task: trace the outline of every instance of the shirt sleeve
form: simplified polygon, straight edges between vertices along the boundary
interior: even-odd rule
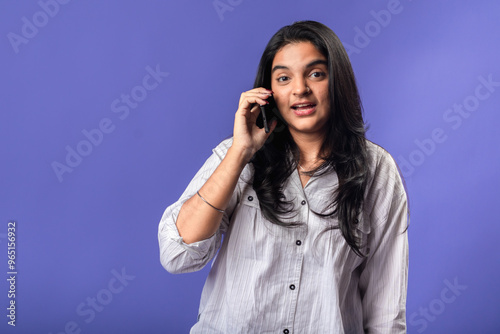
[[[406,333],[406,302],[409,258],[407,228],[407,196],[395,162],[386,151],[380,160],[375,172],[374,180],[370,188],[371,205],[373,205],[370,216],[372,227],[367,243],[368,253],[359,283],[362,298],[363,312],[363,318],[365,333]]]
[[[222,221],[219,228],[214,235],[207,239],[189,244],[185,243],[180,235],[176,226],[176,221],[182,205],[198,191],[212,174],[221,162],[231,145],[231,141],[227,140],[218,145],[213,151],[213,154],[209,157],[191,181],[181,196],[178,201],[167,207],[160,221],[158,231],[158,236],[160,252],[160,261],[163,267],[171,273],[182,273],[200,270],[214,257],[221,244],[222,235],[227,229],[229,220],[229,216],[235,201],[234,193],[228,207],[223,214]]]

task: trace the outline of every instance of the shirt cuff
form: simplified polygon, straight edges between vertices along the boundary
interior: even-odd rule
[[[167,233],[167,237],[171,239],[174,242],[178,244],[195,260],[200,260],[206,257],[210,252],[210,247],[214,244],[216,237],[217,232],[210,237],[206,239],[192,243],[188,244],[184,242],[182,237],[179,234],[177,228],[171,228],[173,229],[168,229]]]

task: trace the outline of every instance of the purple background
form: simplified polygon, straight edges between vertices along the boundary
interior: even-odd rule
[[[410,263],[407,311],[409,333],[499,333],[498,300],[500,271],[498,253],[499,158],[500,46],[500,3],[496,1],[426,1],[422,0],[346,1],[253,1],[232,0],[208,1],[61,1],[4,1],[0,2],[0,158],[0,276],[7,277],[7,222],[17,220],[16,329],[7,324],[8,287],[6,279],[0,279],[0,333],[58,333],[62,332],[101,333],[186,333],[196,319],[201,289],[209,268],[193,274],[171,275],[160,266],[156,227],[165,208],[176,200],[215,146],[232,133],[232,123],[240,93],[251,88],[260,56],[269,38],[281,27],[301,19],[316,19],[331,27],[349,49],[364,105],[366,120],[371,126],[367,137],[384,147],[393,155],[404,172],[411,202]],[[87,154],[58,177],[52,166],[55,162],[66,165],[68,148]],[[142,88],[147,66],[170,74],[145,81],[150,90]],[[134,95],[139,102],[120,102],[122,94]],[[94,145],[87,141],[84,130],[94,134]],[[125,283],[115,280],[116,274],[125,271]],[[218,14],[214,3],[227,9]],[[93,131],[101,125],[108,133]],[[88,304],[95,297],[95,309]]]

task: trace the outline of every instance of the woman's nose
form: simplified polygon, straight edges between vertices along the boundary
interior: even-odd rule
[[[294,90],[294,94],[297,95],[302,96],[307,95],[310,93],[310,89],[307,85],[306,81],[304,80],[296,80]]]

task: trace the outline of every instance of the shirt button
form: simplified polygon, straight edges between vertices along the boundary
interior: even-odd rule
[[[252,196],[248,196],[248,200],[251,201],[253,201],[253,197]]]
[[[299,246],[301,245],[301,240],[296,240],[296,245]]]
[[[284,329],[283,332],[285,334],[289,334],[289,330],[288,329]]]
[[[295,288],[295,284],[294,286],[293,284],[288,287],[292,290],[296,289]]]
[[[303,199],[301,202],[302,205],[305,205],[306,203],[305,199],[304,201]]]

